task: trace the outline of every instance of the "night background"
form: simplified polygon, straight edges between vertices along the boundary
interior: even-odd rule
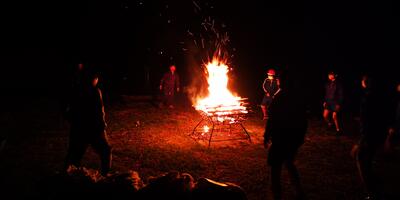
[[[201,66],[212,49],[202,48],[198,41],[209,36],[202,29],[203,20],[214,21],[220,32],[229,34],[229,43],[226,48],[230,55],[229,63],[232,68],[230,87],[242,97],[248,97],[253,107],[257,110],[263,94],[261,86],[268,68],[273,68],[280,72],[288,70],[297,77],[307,100],[309,112],[316,124],[322,123],[321,113],[325,82],[329,71],[336,71],[344,85],[346,118],[349,129],[356,130],[353,119],[358,113],[360,76],[364,73],[371,73],[383,80],[388,91],[394,90],[394,83],[399,80],[399,25],[400,15],[394,1],[347,0],[325,1],[312,0],[300,1],[258,1],[252,0],[242,1],[212,0],[152,1],[126,0],[94,1],[54,1],[50,2],[32,1],[27,2],[17,1],[2,3],[1,60],[0,82],[3,137],[7,137],[11,149],[22,147],[24,143],[35,144],[41,147],[29,149],[30,153],[48,151],[41,145],[45,140],[37,140],[42,132],[57,130],[64,139],[54,141],[65,148],[59,150],[57,154],[35,158],[31,165],[41,176],[49,175],[61,165],[65,156],[68,127],[66,122],[57,121],[63,108],[66,92],[70,86],[74,71],[79,63],[95,68],[101,75],[100,87],[103,91],[106,110],[110,110],[111,129],[118,132],[123,124],[115,113],[124,110],[123,105],[130,105],[126,97],[147,96],[151,99],[158,94],[159,80],[171,64],[175,64],[181,77],[182,89],[188,89],[202,74]],[[353,185],[360,185],[356,177],[349,181],[338,179],[343,185],[352,184],[347,194],[341,190],[322,192],[309,199],[358,199],[353,194],[361,191]],[[328,147],[339,148],[344,151],[334,157],[339,159],[343,156],[348,156],[351,146],[359,135],[353,134],[339,143],[327,133],[322,136],[315,136],[315,143],[329,142]],[[16,152],[7,148],[0,155],[2,169],[20,173],[15,168],[19,156],[26,154]],[[250,195],[248,199],[261,199],[255,193],[259,190],[248,186],[246,180],[226,179],[239,181]],[[142,168],[133,168],[145,175],[153,175],[170,170],[170,167],[141,171],[145,165],[143,160]],[[225,180],[223,175],[214,176],[202,172],[202,166],[188,173],[210,176],[216,179]],[[182,109],[190,110],[190,103],[185,93],[180,93]],[[129,162],[118,165],[118,150],[117,146],[115,163],[120,170],[129,168]],[[146,121],[145,113],[135,109],[137,121]],[[40,163],[57,157],[54,165],[43,167]],[[257,134],[261,137],[263,129],[261,124]],[[20,185],[16,183],[11,185],[12,191]],[[96,167],[97,157],[89,166]],[[160,112],[152,107],[147,109],[155,113]],[[6,180],[12,179],[10,175],[0,184],[7,184]],[[355,165],[349,157],[347,165]],[[309,185],[309,192],[318,190]],[[14,152],[12,157],[7,156],[6,152]],[[160,119],[169,118],[165,112]],[[320,152],[309,146],[310,151]],[[334,176],[336,172],[325,172]],[[193,168],[182,167],[176,170]],[[59,137],[54,134],[48,138]]]
[[[176,63],[185,83],[189,83],[194,74],[190,68],[197,66],[189,61],[193,55],[190,46],[193,42],[187,31],[196,32],[204,19],[210,17],[218,24],[226,24],[226,31],[230,37],[231,62],[240,83],[240,92],[245,96],[257,97],[267,67],[296,69],[296,73],[307,81],[306,91],[319,91],[325,80],[327,71],[336,70],[350,89],[362,71],[372,71],[380,75],[394,77],[398,62],[396,58],[399,43],[397,26],[398,18],[395,5],[390,1],[336,1],[331,3],[316,1],[293,2],[287,1],[233,1],[198,2],[201,10],[196,12],[196,7],[192,1],[156,1],[152,2],[130,1],[89,1],[80,3],[52,2],[24,2],[8,3],[2,7],[7,10],[3,19],[3,69],[1,81],[2,90],[13,92],[21,90],[25,92],[36,93],[40,91],[59,91],[66,87],[67,76],[80,61],[100,68],[106,82],[111,87],[131,93],[152,93],[162,73],[166,71],[169,63]],[[147,74],[150,81],[146,82]],[[190,49],[184,52],[183,48]]]

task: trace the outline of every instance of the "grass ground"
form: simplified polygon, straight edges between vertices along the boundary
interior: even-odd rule
[[[266,163],[267,155],[262,144],[264,123],[257,112],[253,113],[244,125],[251,136],[252,144],[245,140],[221,142],[214,142],[209,149],[206,143],[197,142],[188,136],[196,124],[201,120],[201,116],[195,111],[188,107],[179,107],[173,110],[169,109],[160,109],[147,102],[139,102],[126,97],[124,104],[116,104],[107,108],[108,131],[110,142],[113,147],[113,168],[117,171],[137,170],[143,180],[151,176],[155,176],[172,170],[189,173],[196,178],[205,177],[219,181],[232,182],[238,184],[244,188],[250,200],[270,199],[269,184],[269,170]],[[32,196],[37,193],[36,184],[44,177],[51,175],[62,168],[67,149],[68,131],[68,124],[61,119],[58,110],[58,104],[51,99],[43,98],[34,101],[28,105],[5,109],[0,116],[1,128],[1,134],[7,138],[6,148],[0,153],[0,185],[4,195],[16,198]],[[321,120],[311,117],[305,143],[301,148],[298,155],[297,163],[305,190],[309,199],[360,199],[362,192],[354,160],[350,156],[351,147],[358,139],[356,123],[353,119],[346,119],[346,135],[339,137],[324,129]],[[391,159],[380,156],[376,163],[377,172],[382,178],[385,192],[389,199],[399,199],[400,195],[398,188],[400,158],[398,149]],[[83,165],[89,168],[99,168],[98,158],[90,148],[84,158]],[[293,193],[285,170],[282,178],[287,199],[292,199]]]

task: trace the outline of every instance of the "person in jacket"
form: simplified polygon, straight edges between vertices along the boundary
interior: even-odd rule
[[[265,79],[262,86],[264,93],[264,95],[261,103],[261,107],[263,114],[263,119],[266,120],[267,120],[268,116],[268,108],[271,103],[273,99],[278,93],[280,90],[280,84],[279,79],[276,78],[276,74],[275,70],[271,69],[269,69],[267,73],[267,78],[265,78]]]
[[[325,96],[323,106],[324,110],[323,111],[323,116],[328,125],[330,129],[334,124],[335,128],[335,129],[338,134],[342,131],[341,125],[339,122],[339,114],[342,108],[343,100],[343,89],[341,84],[337,79],[337,74],[331,71],[328,75],[328,82],[325,86]]]
[[[164,104],[170,108],[174,108],[174,105],[175,91],[178,92],[180,91],[180,83],[179,76],[176,72],[176,66],[172,64],[169,68],[169,72],[165,73],[161,79],[159,88],[162,93],[163,97],[162,102]]]

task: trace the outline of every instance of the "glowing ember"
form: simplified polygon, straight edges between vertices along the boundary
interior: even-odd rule
[[[228,75],[229,69],[227,65],[221,61],[217,59],[212,59],[214,60],[206,65],[207,80],[209,85],[208,89],[209,95],[205,98],[198,100],[195,106],[196,110],[204,111],[208,116],[212,116],[216,117],[216,120],[222,122],[227,121],[230,123],[234,123],[235,119],[230,115],[247,113],[246,107],[243,106],[241,102],[242,98],[233,95],[227,88],[228,84]]]
[[[206,124],[203,128],[205,133],[207,133],[209,130],[209,128]]]

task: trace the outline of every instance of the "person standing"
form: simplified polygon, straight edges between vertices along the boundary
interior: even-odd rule
[[[385,143],[385,149],[387,152],[391,152],[393,144],[399,140],[400,138],[400,81],[398,84],[397,82],[396,89],[394,99],[395,101],[392,108],[394,111],[391,116],[392,116],[392,119],[390,121],[390,126],[387,139]]]
[[[379,198],[379,181],[373,169],[373,162],[378,149],[384,145],[387,137],[389,116],[387,106],[388,104],[382,90],[379,86],[376,79],[372,79],[370,76],[366,75],[362,77],[361,85],[363,92],[360,107],[360,129],[361,137],[358,143],[353,146],[352,154],[356,159],[357,167],[367,195],[366,199],[372,199]]]
[[[267,77],[264,81],[262,87],[265,94],[264,95],[261,103],[261,107],[263,114],[263,120],[267,120],[268,118],[268,108],[271,103],[273,99],[278,93],[280,90],[280,84],[279,79],[276,78],[276,74],[275,70],[271,69],[269,69],[267,73]]]
[[[72,95],[71,106],[69,112],[70,131],[68,151],[66,159],[66,169],[71,165],[78,167],[80,166],[80,162],[89,145],[91,146],[100,157],[101,161],[101,174],[106,177],[111,167],[111,162],[112,158],[111,147],[108,142],[105,128],[107,125],[105,121],[105,114],[101,90],[97,86],[99,79],[99,75],[88,71],[82,80],[82,85],[75,89]]]
[[[333,72],[331,72],[327,75],[329,80],[325,87],[325,96],[323,106],[324,110],[323,112],[323,116],[328,125],[330,129],[334,124],[336,132],[339,135],[342,131],[341,125],[339,122],[339,114],[342,109],[343,99],[343,89],[341,83],[338,82],[337,78],[337,74]],[[332,125],[331,119],[332,117],[333,123]]]
[[[162,101],[160,105],[164,104],[170,108],[174,108],[175,89],[177,93],[178,92],[180,91],[180,83],[179,76],[176,72],[176,66],[172,64],[169,68],[169,72],[165,73],[161,79],[159,88],[163,95],[163,97]]]
[[[282,90],[277,93],[275,98],[272,101],[269,109],[270,111],[270,115],[267,121],[264,134],[264,145],[268,152],[268,163],[271,168],[270,170],[271,176],[271,186],[273,197],[276,200],[282,199],[281,179],[281,172],[284,164],[287,168],[291,183],[295,186],[296,195],[299,199],[303,198],[305,195],[300,182],[300,177],[294,161],[299,148],[302,146],[307,129],[307,122],[305,104],[303,100],[299,98],[298,91],[295,91],[293,82],[287,78],[282,77]]]

